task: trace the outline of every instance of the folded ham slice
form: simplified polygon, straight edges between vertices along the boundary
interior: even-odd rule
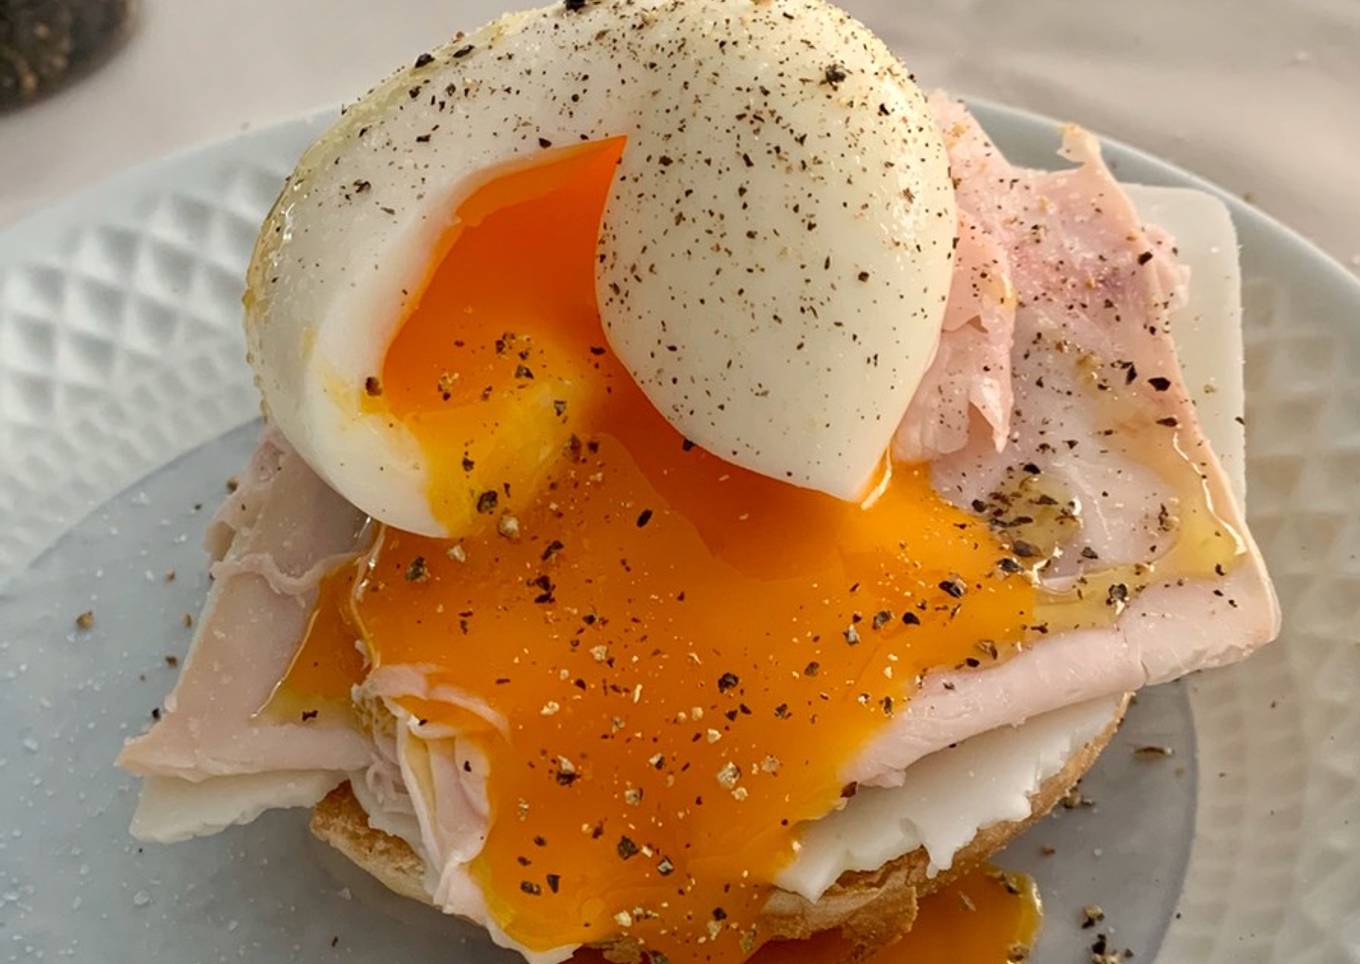
[[[905,768],[923,756],[968,736],[1082,701],[1130,690],[1236,660],[1278,634],[1280,615],[1275,594],[1224,471],[1202,432],[1183,382],[1167,319],[1187,283],[1168,236],[1142,226],[1130,200],[1103,163],[1095,137],[1073,126],[1065,130],[1062,154],[1080,166],[1056,172],[1026,170],[1010,165],[963,106],[938,93],[931,99],[950,151],[961,215],[998,250],[987,261],[1009,278],[996,289],[1015,291],[1012,393],[1004,450],[986,433],[935,435],[913,424],[928,413],[914,402],[897,437],[934,441],[933,482],[941,493],[962,507],[986,505],[1019,471],[1039,474],[1083,505],[1080,541],[1047,570],[1055,580],[1103,567],[1155,560],[1169,548],[1166,515],[1182,494],[1121,447],[1120,430],[1092,399],[1089,380],[1108,378],[1116,389],[1155,409],[1154,417],[1175,439],[1218,516],[1241,540],[1244,557],[1221,577],[1156,581],[1135,597],[1113,625],[1059,633],[995,668],[931,674],[905,710],[897,715],[846,773],[847,780],[896,786]],[[986,360],[986,352],[942,352],[935,363],[955,370],[930,373],[932,385],[961,383]],[[969,404],[995,429],[994,411],[954,394],[942,414],[956,424],[978,426]],[[1073,358],[1104,359],[1104,368],[1082,369]],[[963,273],[973,257],[965,250],[958,269]]]
[[[974,415],[987,422],[997,451],[1005,446],[1012,406],[1011,357],[1016,306],[1007,251],[996,235],[986,229],[973,213],[961,206],[953,276],[937,354],[916,392],[894,438],[894,456],[904,462],[923,462],[961,449],[967,442]]]
[[[192,780],[274,771],[319,770],[335,772],[337,784],[345,772],[366,768],[370,758],[370,738],[347,715],[323,712],[307,720],[280,720],[259,713],[288,666],[303,635],[322,575],[356,551],[364,517],[317,477],[276,431],[268,430],[236,488],[217,512],[206,536],[214,582],[176,687],[166,699],[160,720],[151,730],[127,744],[117,762],[134,773]]]

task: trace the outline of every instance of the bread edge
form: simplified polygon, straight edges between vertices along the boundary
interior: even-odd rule
[[[891,861],[874,871],[848,871],[815,903],[789,891],[775,890],[761,918],[762,933],[772,939],[803,939],[838,927],[858,954],[866,955],[897,940],[911,928],[919,901],[987,861],[989,857],[1053,809],[1091,767],[1112,738],[1123,719],[1130,698],[1126,695],[1102,731],[1071,755],[1061,770],[1046,779],[1030,796],[1031,815],[1023,820],[1002,822],[983,828],[956,854],[950,869],[930,878],[927,873],[930,858],[921,847]],[[424,886],[425,864],[406,842],[369,826],[368,817],[346,781],[315,805],[310,822],[310,831],[397,894],[430,905],[430,898]],[[625,964],[636,964],[644,959],[640,948],[625,939],[600,946],[609,960]]]

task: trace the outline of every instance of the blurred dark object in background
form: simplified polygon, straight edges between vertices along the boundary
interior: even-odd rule
[[[0,0],[0,111],[27,104],[54,90],[98,64],[117,47],[126,34],[137,0]]]

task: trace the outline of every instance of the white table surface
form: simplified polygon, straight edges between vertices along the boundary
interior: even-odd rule
[[[1312,238],[1353,271],[1360,267],[1360,0],[930,0],[844,0],[846,5],[895,47],[923,84],[988,97],[1075,121],[1151,151],[1220,183]],[[123,49],[98,72],[40,103],[0,116],[0,227],[35,207],[139,162],[355,97],[383,75],[459,29],[472,27],[514,4],[499,0],[143,0],[132,35]]]

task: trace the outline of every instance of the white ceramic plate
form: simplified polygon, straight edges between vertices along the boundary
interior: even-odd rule
[[[198,607],[205,579],[197,544],[209,504],[250,448],[256,404],[238,327],[241,278],[257,224],[294,160],[326,118],[292,122],[129,172],[0,233],[0,676],[0,959],[194,961],[241,959],[502,961],[452,921],[388,898],[308,839],[299,813],[273,814],[215,839],[169,848],[139,848],[126,835],[134,784],[109,766],[123,737],[140,729],[172,680],[164,656],[182,653],[188,637],[179,616]],[[1162,961],[1332,963],[1360,959],[1360,643],[1360,283],[1306,242],[1229,196],[1242,245],[1247,305],[1249,505],[1286,609],[1282,641],[1244,664],[1145,695],[1127,728],[1086,783],[1097,808],[1063,813],[1012,847],[1003,862],[1037,871],[1051,912],[1038,960],[1084,960],[1075,907],[1103,903],[1116,945]],[[1050,166],[1058,137],[1052,121],[979,104],[976,113],[1009,156],[1021,163]],[[1213,188],[1144,154],[1107,142],[1118,175],[1125,180]],[[1148,742],[1173,744],[1178,754],[1163,765],[1133,764],[1129,748]],[[73,616],[94,607],[95,630],[75,632]],[[1038,857],[1041,842],[1058,845],[1054,858]]]

